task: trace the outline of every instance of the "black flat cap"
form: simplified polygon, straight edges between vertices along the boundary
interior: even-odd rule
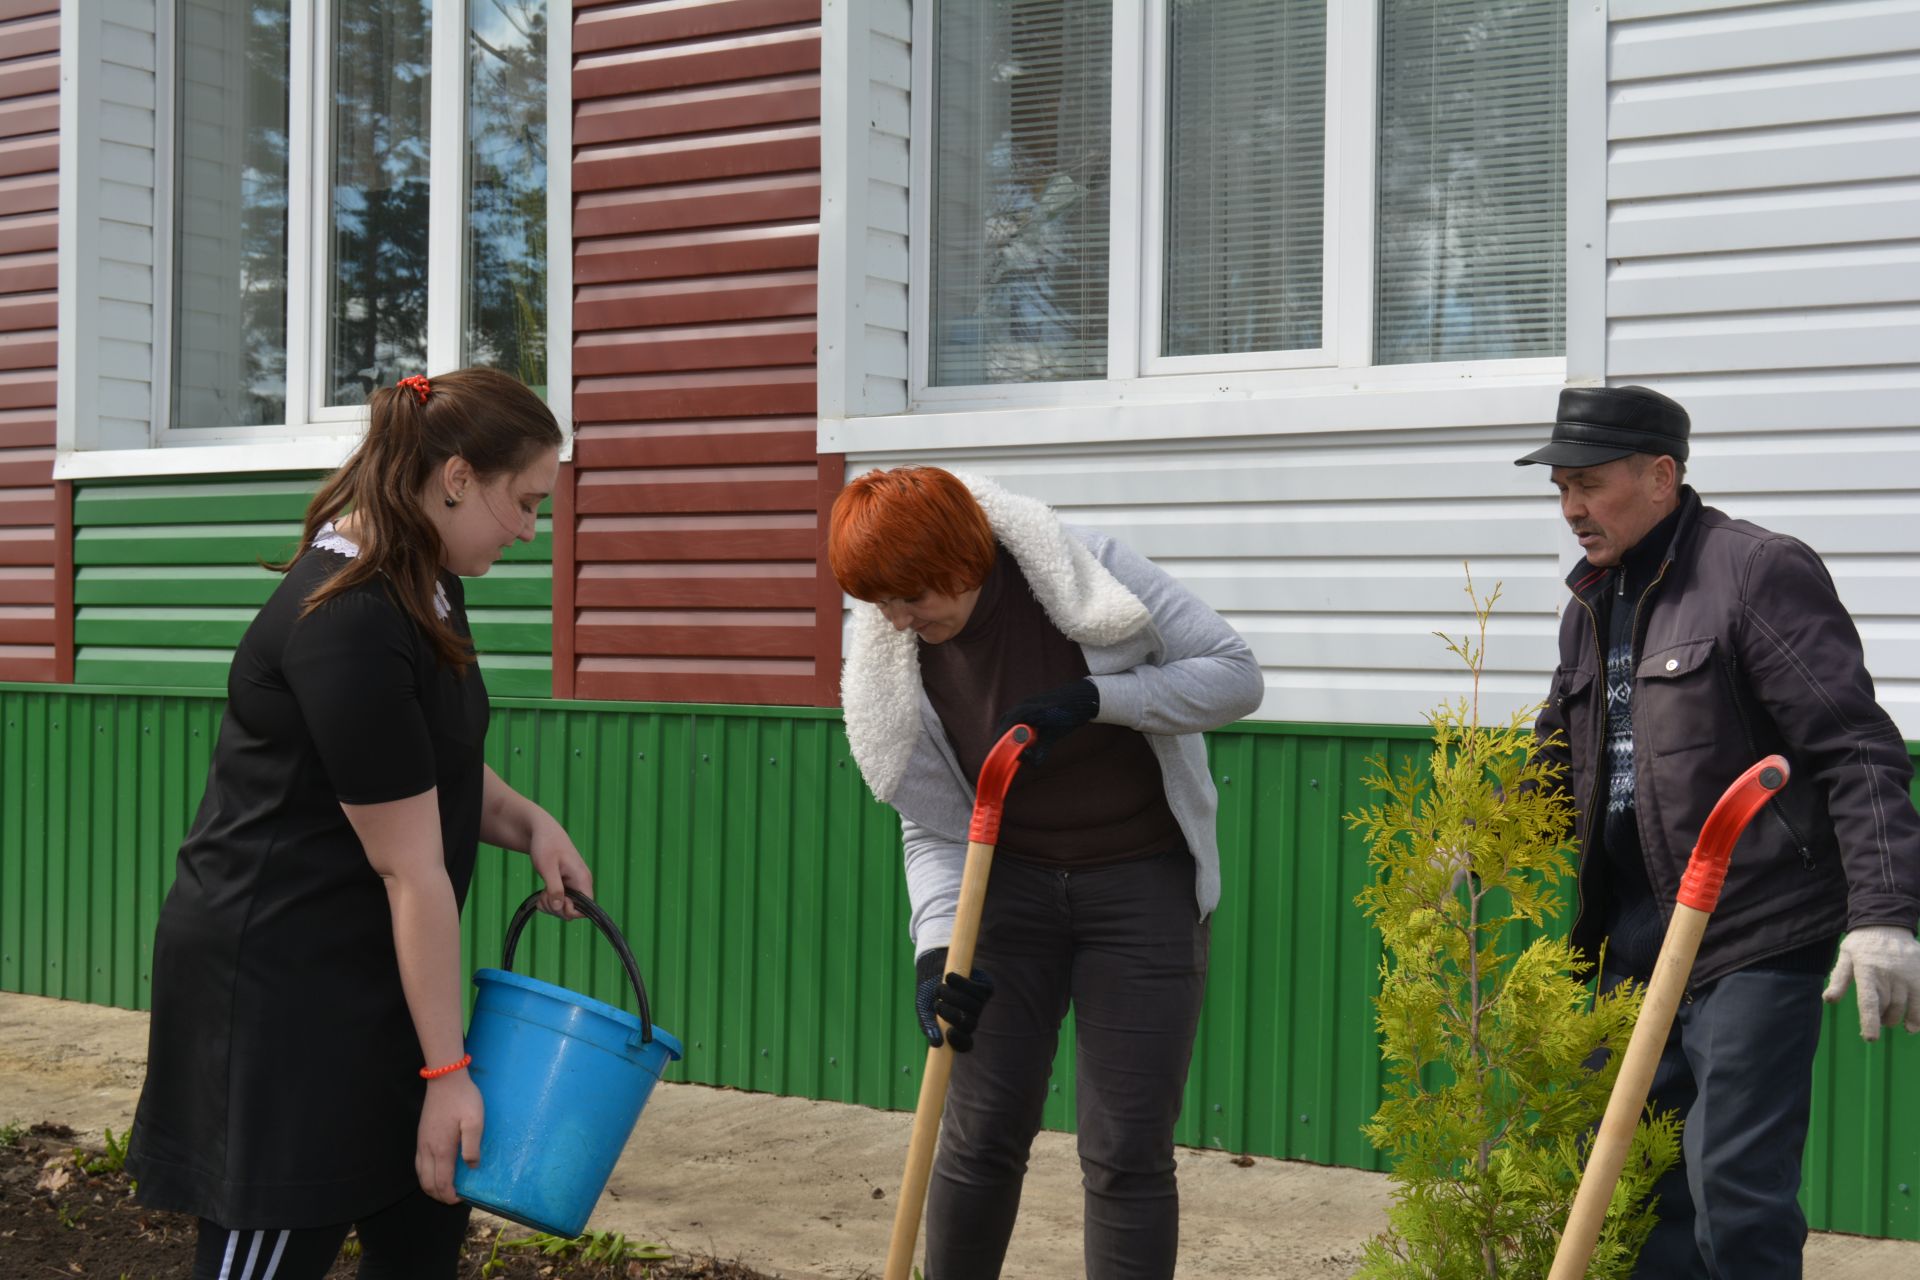
[[[1630,385],[1617,387],[1569,387],[1560,393],[1555,423],[1549,444],[1519,459],[1514,465],[1539,464],[1574,468],[1597,465],[1636,453],[1667,455],[1683,462],[1688,458],[1690,419],[1682,405],[1651,388]]]

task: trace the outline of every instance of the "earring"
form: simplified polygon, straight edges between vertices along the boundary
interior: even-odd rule
[[[453,508],[457,506],[457,499],[450,495],[444,499],[447,508]]]

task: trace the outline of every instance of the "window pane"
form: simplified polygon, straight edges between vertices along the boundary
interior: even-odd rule
[[[1326,0],[1180,0],[1170,13],[1163,353],[1174,356],[1317,348],[1322,341]]]
[[[332,44],[331,181],[329,189],[327,363],[323,378],[327,405],[360,404],[372,389],[426,369],[431,34],[429,23],[431,0],[335,0]]]
[[[1112,5],[1107,0],[952,0],[937,6],[931,273],[933,328],[929,380],[937,386],[1101,378],[1106,369]]]
[[[501,368],[536,389],[546,386],[547,137],[546,120],[547,0],[470,0],[468,40],[468,141],[463,362]]]
[[[1563,0],[1386,0],[1382,14],[1376,330],[1375,362],[1380,364],[1553,355],[1564,347],[1564,285],[1566,5]]]
[[[286,421],[289,0],[181,0],[177,10],[178,38],[171,426],[188,427],[276,424]]]

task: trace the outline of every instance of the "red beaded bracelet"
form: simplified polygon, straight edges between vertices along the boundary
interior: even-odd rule
[[[468,1066],[472,1060],[471,1054],[466,1054],[456,1062],[437,1068],[421,1068],[419,1074],[422,1078],[430,1080],[456,1072]]]

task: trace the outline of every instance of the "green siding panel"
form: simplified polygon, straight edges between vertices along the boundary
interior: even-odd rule
[[[595,870],[597,896],[623,925],[649,983],[657,1020],[689,1048],[672,1079],[902,1109],[913,1106],[925,1051],[908,1011],[912,975],[897,819],[861,785],[836,713],[765,708],[563,703],[511,697],[490,662],[487,682],[497,696],[486,756],[494,768],[561,818]],[[1252,724],[1211,736],[1212,766],[1220,792],[1224,899],[1214,921],[1208,993],[1177,1136],[1184,1143],[1370,1169],[1381,1165],[1358,1131],[1375,1107],[1382,1080],[1369,1003],[1378,969],[1379,944],[1351,901],[1368,876],[1364,847],[1341,819],[1370,798],[1359,783],[1368,756],[1423,752],[1424,730]],[[155,917],[202,787],[221,705],[217,695],[0,684],[0,989],[145,1008]],[[1920,1099],[1899,1085],[1920,1078],[1920,1038],[1892,1032],[1877,1046],[1860,1042],[1851,1000],[1830,1013],[1818,1066],[1804,1200],[1818,1228],[1920,1240],[1912,1187],[1920,1184]],[[523,940],[523,970],[631,1008],[615,958],[587,929],[538,918]],[[533,886],[526,858],[485,849],[462,922],[469,965],[496,964],[507,916]],[[1075,1110],[1071,1027],[1060,1048],[1045,1115],[1049,1127],[1071,1129]]]
[[[75,491],[75,679],[84,683],[223,689],[233,648],[278,580],[261,562],[284,559],[294,549],[315,478],[282,476],[213,481],[82,485]],[[535,542],[515,545],[488,575],[467,582],[469,613],[490,689],[500,696],[545,697],[551,692],[552,617],[551,518],[543,514]]]

